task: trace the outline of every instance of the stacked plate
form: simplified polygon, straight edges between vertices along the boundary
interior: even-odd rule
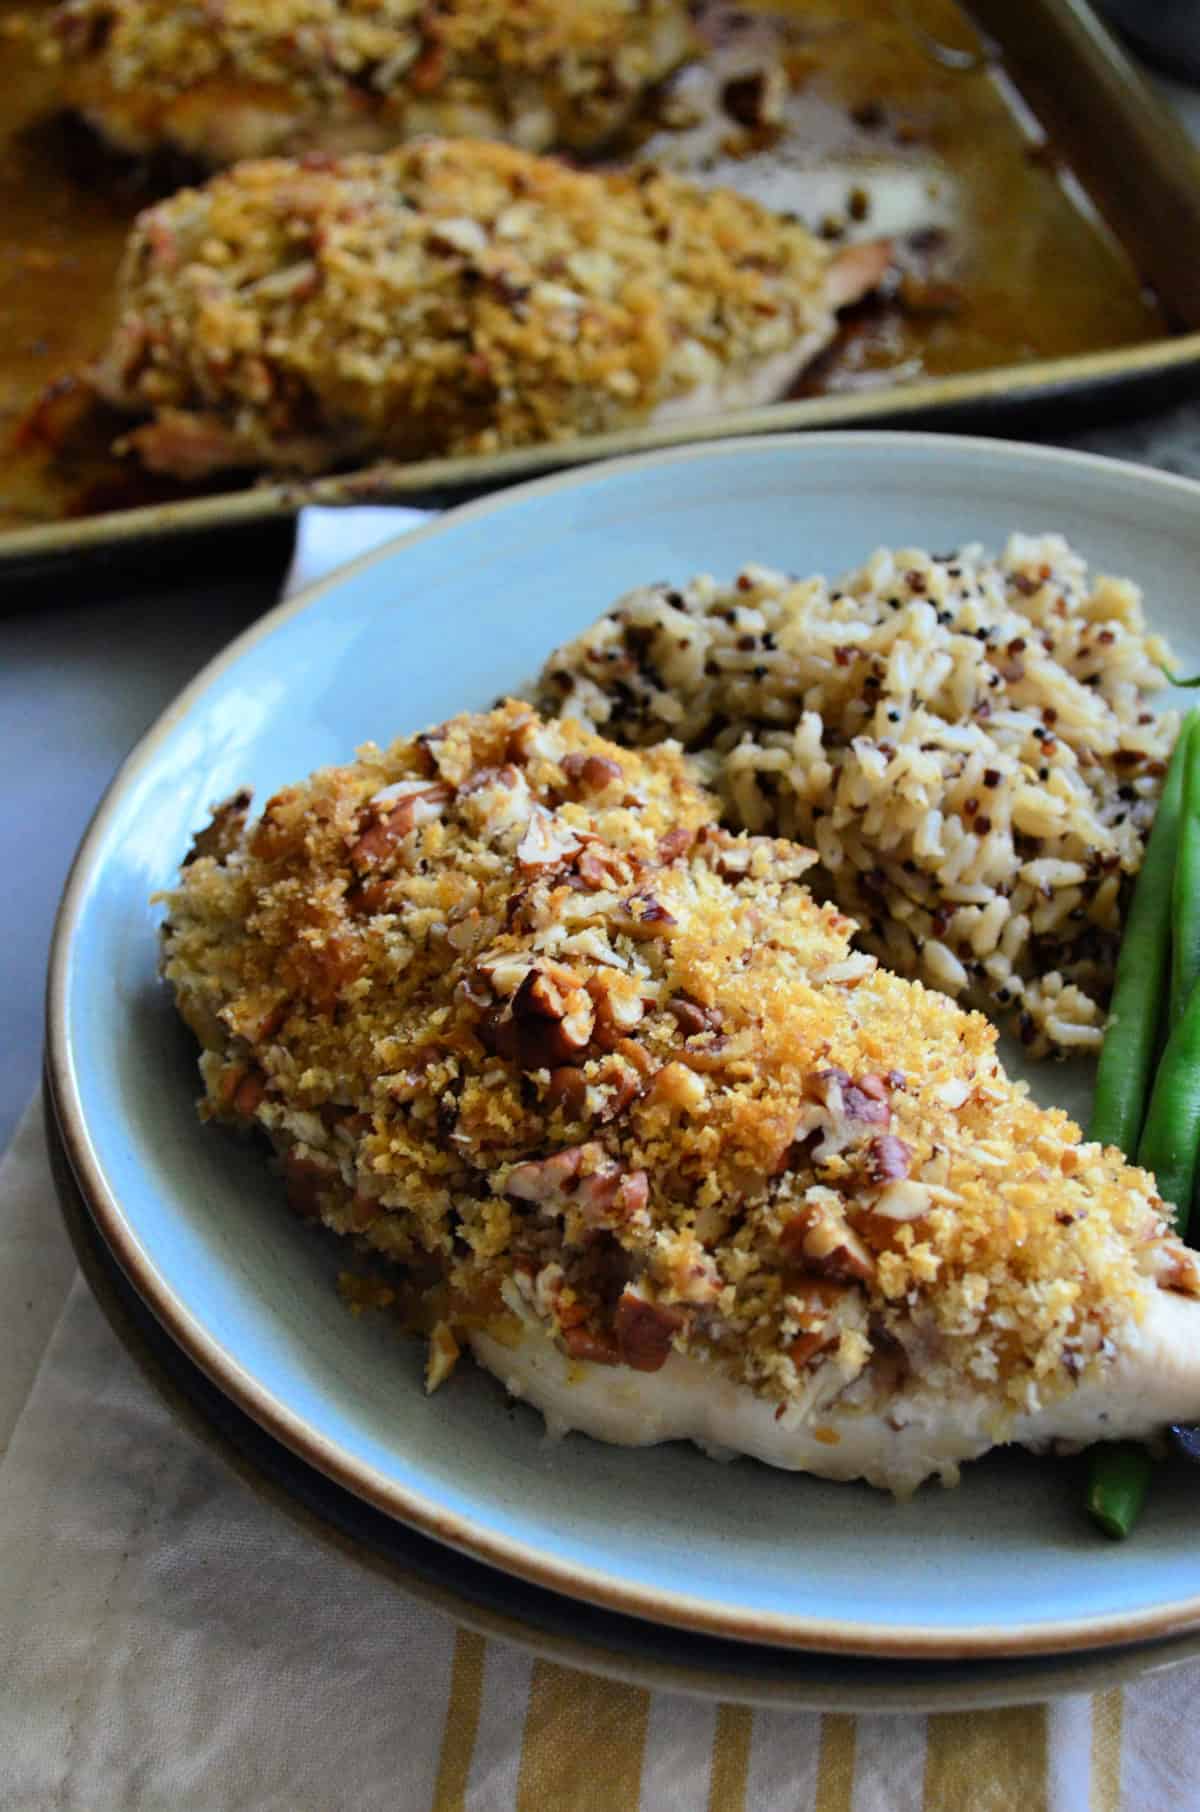
[[[533,1413],[508,1407],[494,1382],[466,1367],[432,1400],[421,1389],[421,1354],[376,1318],[347,1316],[332,1285],[339,1255],[287,1216],[257,1155],[198,1126],[194,1051],[158,981],[156,889],[168,884],[208,806],[246,784],[261,798],[317,766],[523,687],[548,651],[638,582],[708,570],[727,575],[749,558],[796,571],[840,571],[876,546],[1001,545],[1013,529],[1062,531],[1101,569],[1133,574],[1145,585],[1152,619],[1190,667],[1200,662],[1190,591],[1200,564],[1200,488],[1170,477],[1060,452],[944,437],[873,433],[734,442],[626,461],[536,483],[454,512],[273,612],[211,665],[168,711],[122,768],[81,849],[61,911],[50,978],[47,1087],[62,1202],[83,1263],[118,1332],[185,1418],[288,1509],[468,1622],[582,1665],[650,1684],[766,1703],[872,1709],[993,1704],[1075,1692],[1200,1651],[1200,1558],[1192,1537],[1197,1475],[1167,1468],[1137,1539],[1118,1549],[1100,1543],[1080,1512],[1077,1473],[1069,1463],[999,1454],[969,1469],[958,1492],[928,1489],[904,1506],[868,1491],[779,1474],[744,1460],[721,1468],[690,1448],[614,1449],[576,1437],[552,1447]],[[1086,1112],[1087,1076],[1031,1067],[1035,1093]]]

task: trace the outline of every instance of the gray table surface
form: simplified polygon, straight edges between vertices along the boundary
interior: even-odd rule
[[[0,619],[0,772],[7,780],[0,793],[0,1151],[37,1083],[42,1042],[41,1018],[44,971],[56,905],[76,847],[96,804],[122,758],[181,686],[217,651],[271,603],[282,578],[284,561],[276,551],[273,559],[258,556],[253,572],[235,568],[235,576],[176,577],[161,589],[130,583],[130,594],[93,601],[75,585],[67,603],[47,601]],[[1145,419],[1043,438],[1200,477],[1200,405],[1199,401]],[[1162,84],[1200,138],[1200,94]]]

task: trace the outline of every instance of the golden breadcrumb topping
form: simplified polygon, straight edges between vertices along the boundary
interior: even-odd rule
[[[833,320],[824,286],[830,252],[802,228],[729,191],[707,191],[649,168],[633,173],[587,174],[492,142],[429,141],[381,155],[314,163],[263,161],[242,166],[147,210],[133,228],[120,283],[120,325],[95,377],[101,392],[121,407],[157,416],[130,438],[149,463],[201,461],[314,470],[340,460],[488,450],[620,427],[723,373],[749,370]]]
[[[717,828],[715,801],[692,782],[675,745],[634,753],[511,702],[486,716],[465,716],[282,791],[252,820],[247,794],[228,802],[198,839],[169,902],[163,965],[185,1018],[203,1042],[204,1114],[265,1132],[279,1156],[293,1206],[407,1266],[432,1330],[430,1382],[446,1375],[464,1331],[512,1329],[514,1306],[539,1316],[572,1356],[655,1371],[672,1349],[712,1358],[762,1394],[803,1413],[858,1379],[886,1394],[911,1363],[932,1389],[971,1380],[995,1401],[997,1431],[1112,1355],[1155,1286],[1200,1293],[1196,1263],[1168,1228],[1150,1176],[1081,1137],[1063,1112],[1041,1109],[1001,1071],[989,1023],[849,950],[851,923],[797,884],[811,851]]]
[[[115,117],[118,137],[189,134],[201,99],[214,111],[250,102],[267,114],[273,108],[291,135],[356,120],[390,128],[393,141],[437,123],[439,105],[540,149],[553,142],[579,148],[597,143],[619,126],[646,85],[661,78],[693,48],[688,8],[676,0],[444,0],[434,7],[410,0],[194,0],[69,0],[53,15],[54,36],[70,66],[79,68],[78,98],[84,106]],[[191,114],[170,104],[183,95],[191,100]],[[207,143],[217,145],[219,121],[213,120]]]

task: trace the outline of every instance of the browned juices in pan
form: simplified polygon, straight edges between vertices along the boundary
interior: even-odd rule
[[[759,131],[730,117],[728,134],[707,150],[699,173],[797,211],[832,237],[875,229],[895,237],[902,278],[897,298],[856,311],[831,350],[802,382],[801,394],[841,391],[1134,344],[1163,334],[1166,323],[1125,255],[1017,115],[1013,100],[955,7],[938,0],[807,0],[774,10],[790,24],[785,63],[791,85],[782,130]],[[13,443],[15,429],[45,386],[62,373],[86,365],[112,326],[114,276],[129,221],[165,180],[106,158],[82,133],[56,120],[57,76],[36,54],[34,9],[0,0],[0,486],[0,530],[190,493],[146,476],[107,450],[114,423],[98,421],[61,459]],[[647,125],[636,137],[653,152],[679,137]],[[895,233],[888,206],[900,209]]]

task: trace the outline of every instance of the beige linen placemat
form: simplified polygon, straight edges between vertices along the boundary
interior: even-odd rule
[[[171,1418],[76,1277],[0,1466],[0,1807],[9,1812],[336,1812],[855,1812],[1178,1812],[1200,1805],[1200,1664],[1187,1664],[1137,1686],[1020,1710],[923,1716],[792,1713],[704,1703],[593,1678],[467,1631],[309,1536],[271,1508]],[[0,1171],[0,1225],[6,1254],[20,1229],[27,1247],[41,1230],[61,1249],[54,1196],[34,1108]]]

